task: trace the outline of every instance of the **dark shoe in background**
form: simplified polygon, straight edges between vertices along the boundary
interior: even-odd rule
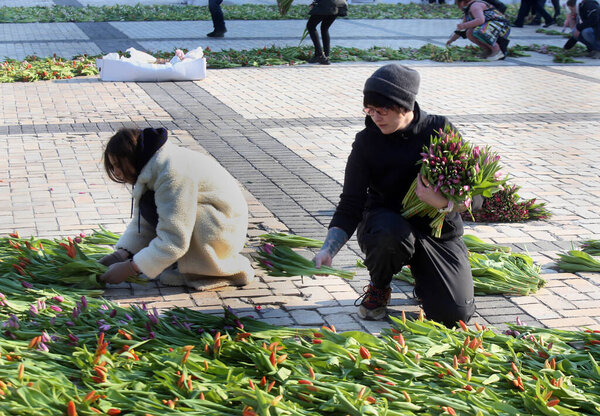
[[[214,31],[207,34],[206,36],[209,37],[222,38],[227,31],[220,31],[214,30]]]
[[[508,45],[510,42],[510,40],[502,37],[501,37],[497,39],[498,47],[499,45],[500,49],[505,56],[506,58],[507,54]]]
[[[531,26],[537,26],[541,25],[541,21],[533,20],[527,23],[526,24],[526,25]]]
[[[555,24],[556,24],[556,20],[554,18],[548,22],[547,22],[542,26],[545,28],[547,28]]]
[[[307,61],[308,63],[313,64],[320,63],[320,60],[325,57],[323,56],[325,55],[317,55],[315,54]]]
[[[600,50],[592,50],[587,53],[586,56],[593,59],[600,59]]]
[[[323,55],[320,57],[319,64],[324,65],[330,65],[330,61],[329,57]]]
[[[563,47],[563,49],[568,50],[574,47],[577,42],[577,39],[572,37],[570,37],[567,41]]]

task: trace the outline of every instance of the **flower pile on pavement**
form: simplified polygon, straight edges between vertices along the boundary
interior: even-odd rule
[[[68,79],[78,76],[85,76],[98,74],[94,58],[85,56],[76,57],[70,60],[54,56],[50,58],[41,58],[33,55],[27,57],[22,61],[11,59],[7,59],[0,63],[0,83],[17,82],[31,82],[43,80]]]
[[[464,221],[487,222],[499,222],[503,223],[512,222],[521,222],[531,220],[540,220],[549,218],[551,214],[546,208],[546,203],[542,202],[536,202],[535,198],[522,201],[517,192],[521,187],[505,184],[503,188],[494,193],[491,197],[485,198],[483,203],[481,209],[470,212],[465,212],[461,214]]]
[[[466,234],[462,237],[469,251],[468,256],[472,272],[475,294],[480,295],[502,294],[511,295],[528,295],[536,292],[547,283],[540,275],[541,267],[534,263],[531,257],[523,253],[512,253],[509,247],[485,243],[475,236]],[[415,282],[409,266],[405,266],[394,278],[414,285]]]
[[[570,250],[565,253],[559,253],[559,259],[557,262],[557,267],[563,271],[572,272],[600,272],[600,258],[596,257],[600,255],[600,240],[586,240],[581,245],[581,250]]]
[[[174,414],[199,415],[374,415],[461,414],[484,415],[513,414],[555,414],[576,415],[598,414],[600,407],[600,334],[593,331],[560,331],[512,325],[510,334],[502,334],[480,325],[468,326],[462,322],[454,330],[424,319],[393,318],[393,325],[379,337],[358,331],[338,333],[332,325],[313,330],[278,327],[236,315],[228,308],[221,317],[179,307],[160,313],[143,305],[125,308],[101,298],[102,290],[77,287],[60,279],[53,282],[35,279],[35,274],[22,274],[12,264],[22,267],[13,256],[0,255],[2,262],[12,266],[3,268],[0,283],[0,413],[26,415],[151,415]],[[104,235],[80,236],[71,239],[75,248],[90,258],[107,251],[103,244],[114,242],[116,237],[105,231]],[[4,253],[28,246],[16,235],[3,239]],[[31,238],[24,240],[37,247],[47,241]],[[67,238],[60,248],[72,250]]]

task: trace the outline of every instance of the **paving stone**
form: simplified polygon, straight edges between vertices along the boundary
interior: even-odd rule
[[[300,325],[308,325],[321,326],[324,322],[323,318],[320,314],[315,311],[309,310],[294,310],[289,313],[295,321]]]

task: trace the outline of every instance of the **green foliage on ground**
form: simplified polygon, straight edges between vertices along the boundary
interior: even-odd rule
[[[370,62],[394,60],[411,60],[415,61],[430,60],[437,62],[485,62],[479,57],[480,49],[470,45],[463,47],[453,46],[448,48],[427,44],[419,48],[405,48],[373,47],[366,49],[350,47],[333,47],[330,56],[331,62]],[[80,56],[68,59],[55,56],[46,58],[28,55],[23,61],[8,59],[0,63],[0,83],[17,82],[30,82],[43,80],[66,79],[77,76],[98,75],[94,60],[102,56]],[[309,46],[278,47],[273,46],[246,50],[230,50],[213,51],[208,47],[204,50],[208,69],[217,69],[254,66],[297,65],[306,63],[313,53],[313,48]],[[558,47],[541,45],[509,47],[508,56],[515,58],[528,56],[528,51],[554,55],[554,61],[562,63],[580,63],[573,58],[585,56],[585,48],[579,45],[569,51],[565,51]],[[158,58],[169,60],[173,57],[174,52],[159,51],[150,53]]]
[[[183,5],[143,5],[139,4],[134,6],[127,5],[74,7],[70,6],[34,7],[0,7],[0,23],[55,22],[92,22],[115,21],[166,21],[211,20],[210,14],[207,7]],[[452,4],[412,4],[375,4],[349,5],[348,19],[458,19],[462,18],[462,11]],[[243,4],[241,5],[224,5],[223,10],[227,20],[254,20],[307,19],[308,15],[308,5],[292,5],[285,16],[281,16],[276,4],[269,5]],[[517,5],[509,5],[507,12],[509,19],[516,17]]]

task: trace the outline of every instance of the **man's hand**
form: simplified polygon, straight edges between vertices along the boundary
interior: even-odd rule
[[[139,273],[136,268],[132,260],[127,260],[121,262],[115,263],[110,266],[106,272],[99,277],[99,280],[106,283],[114,284],[118,284],[124,281],[131,276],[135,276]]]
[[[316,255],[313,260],[316,268],[320,268],[322,265],[327,266],[331,266],[333,258],[326,250],[320,250]]]
[[[426,179],[419,174],[417,178],[417,185],[415,191],[418,198],[423,202],[437,209],[447,208],[449,201],[440,192],[436,192],[432,186],[428,183]]]
[[[123,262],[129,258],[129,252],[123,249],[118,249],[112,253],[101,258],[98,262],[103,265],[107,267],[119,262]]]

